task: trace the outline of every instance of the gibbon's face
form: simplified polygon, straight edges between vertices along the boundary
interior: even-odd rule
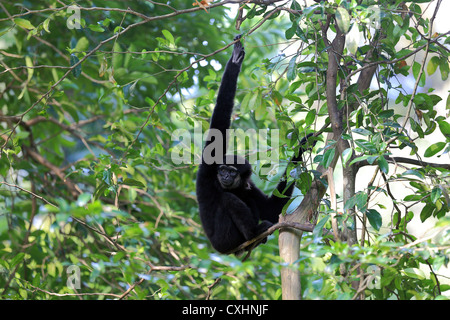
[[[222,165],[218,167],[217,177],[222,188],[227,189],[233,189],[238,188],[241,184],[241,177],[239,171],[236,167],[229,165]]]

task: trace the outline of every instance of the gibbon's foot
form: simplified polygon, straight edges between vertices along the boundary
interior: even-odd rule
[[[244,59],[245,55],[245,51],[241,41],[239,41],[234,44],[234,48],[231,59],[234,64],[241,65]],[[235,40],[240,39],[241,37],[241,35],[237,35],[234,39]]]

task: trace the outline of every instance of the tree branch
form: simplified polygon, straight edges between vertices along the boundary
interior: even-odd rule
[[[256,242],[258,242],[270,235],[277,230],[281,228],[289,229],[295,229],[308,232],[312,232],[314,229],[314,224],[303,224],[295,222],[284,221],[273,225],[264,232],[256,237],[245,242],[236,248],[226,253],[227,254],[231,254],[248,248],[248,247]]]
[[[64,184],[66,184],[72,196],[75,198],[80,194],[82,193],[81,189],[69,179],[65,178],[65,174],[64,173],[61,169],[50,162],[37,152],[26,146],[22,146],[31,157],[36,161],[50,170],[63,181]]]
[[[10,187],[16,188],[22,191],[32,195],[32,196],[41,200],[47,204],[48,204],[54,207],[58,207],[44,198],[38,195],[31,191],[25,189],[17,185],[8,183],[3,181],[0,181],[0,185],[3,184]]]
[[[450,164],[442,164],[436,163],[426,162],[419,160],[403,157],[396,157],[384,156],[384,157],[388,162],[395,163],[403,163],[420,166],[421,167],[427,167],[427,166],[435,168],[440,168],[448,170],[450,170]],[[377,163],[370,164],[367,160],[364,160],[357,163],[356,164],[358,168],[365,167],[363,166],[377,165]]]

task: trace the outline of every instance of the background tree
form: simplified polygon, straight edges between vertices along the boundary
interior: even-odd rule
[[[131,3],[120,1],[79,1],[72,3],[52,0],[36,2],[0,1],[0,176],[0,295],[13,299],[81,298],[86,299],[302,299],[432,299],[448,297],[449,210],[450,130],[447,80],[449,71],[449,30],[441,30],[437,22],[445,18],[443,1],[267,1],[188,2],[175,0],[166,3],[144,0]],[[247,54],[239,86],[234,128],[280,128],[281,158],[286,160],[298,146],[298,138],[312,131],[322,131],[321,138],[303,167],[290,168],[291,180],[300,188],[281,219],[284,227],[264,245],[254,250],[248,260],[214,253],[201,229],[195,197],[195,175],[202,137],[194,133],[208,125],[222,70],[228,57],[233,36],[243,32]],[[278,177],[259,175],[258,186],[271,193]],[[187,163],[173,161],[181,145],[190,149]],[[192,132],[191,141],[172,137],[178,128]],[[288,226],[295,223],[316,225],[307,234]],[[256,174],[264,163],[255,163]]]

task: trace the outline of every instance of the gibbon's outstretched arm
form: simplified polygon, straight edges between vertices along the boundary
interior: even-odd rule
[[[238,77],[245,54],[244,48],[239,40],[235,43],[232,55],[227,64],[223,75],[216,102],[216,105],[213,112],[210,124],[210,130],[215,129],[219,130],[223,139],[223,145],[222,154],[225,155],[227,146],[226,131],[230,127],[231,121],[231,117],[233,109]],[[205,145],[205,149],[212,141],[208,138]],[[234,40],[240,39],[242,35],[237,35]]]

